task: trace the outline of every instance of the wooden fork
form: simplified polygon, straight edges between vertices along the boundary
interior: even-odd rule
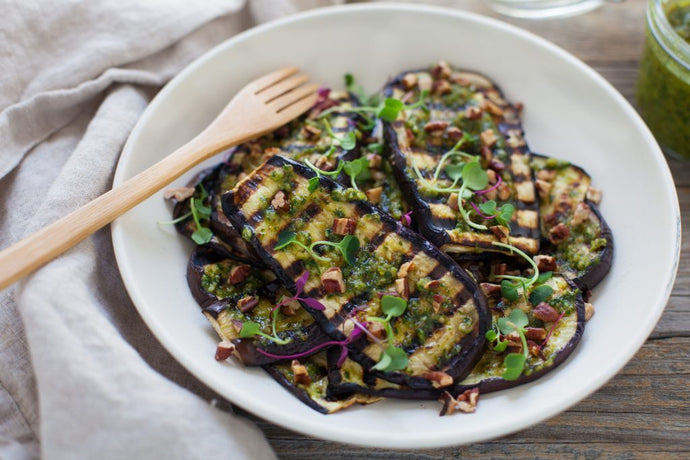
[[[309,77],[299,74],[297,67],[287,67],[268,74],[253,81],[240,90],[211,124],[193,139],[151,167],[43,229],[0,252],[0,291],[48,262],[144,200],[202,161],[230,147],[275,130],[311,108],[316,100],[317,84],[307,84]]]

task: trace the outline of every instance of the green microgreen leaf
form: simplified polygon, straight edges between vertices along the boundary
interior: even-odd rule
[[[408,357],[403,349],[389,345],[385,351],[381,355],[379,361],[372,369],[387,372],[405,369],[408,363]]]
[[[547,285],[541,285],[534,288],[531,293],[529,297],[529,301],[534,305],[538,305],[539,303],[544,302],[550,298],[553,293],[553,289]]]
[[[508,343],[507,341],[499,341],[496,346],[493,347],[493,350],[498,353],[501,353],[506,350]]]
[[[520,377],[524,368],[524,365],[526,361],[526,358],[524,354],[514,353],[509,353],[504,359],[504,364],[506,369],[502,375],[503,380],[515,380]]]
[[[537,279],[537,284],[542,284],[552,278],[553,274],[553,272],[552,271],[549,271],[541,273]]]
[[[405,311],[409,303],[404,299],[400,297],[388,295],[384,295],[381,299],[381,308],[384,314],[386,314],[389,318],[401,316]]]
[[[404,104],[400,100],[393,98],[386,98],[382,106],[378,110],[376,115],[383,120],[389,122],[393,122],[397,119],[400,112],[404,107]]]
[[[508,227],[512,218],[514,211],[514,206],[511,204],[504,204],[500,209],[499,213],[496,217],[497,222],[501,225]]]
[[[345,73],[344,78],[345,84],[347,91],[355,95],[358,99],[360,103],[366,103],[367,99],[368,99],[366,94],[361,86],[356,84],[354,76],[349,73]]]
[[[343,162],[343,172],[350,177],[352,186],[355,190],[359,190],[356,181],[359,180],[361,181],[368,180],[371,176],[369,168],[369,160],[365,157],[361,157],[355,160]]]
[[[351,235],[346,235],[343,239],[340,244],[340,249],[346,261],[349,265],[354,265],[356,258],[357,253],[360,247],[360,242],[355,236]]]
[[[384,147],[382,143],[371,143],[373,144],[369,144],[364,148],[367,150],[374,153],[378,153],[379,154],[383,152],[383,147]]]
[[[523,283],[524,289],[534,284],[539,279],[539,270],[537,265],[532,258],[516,247],[512,245],[494,241],[492,245],[510,250],[512,253],[516,253],[530,264],[534,272],[533,276],[529,279],[520,276],[504,275],[495,275],[495,278],[500,278],[506,280],[514,280]]]
[[[445,166],[444,170],[447,176],[452,180],[456,182],[462,178],[462,171],[465,164],[463,163],[458,163],[456,164],[449,164]]]
[[[314,176],[308,180],[308,191],[310,192],[314,192],[317,188],[319,184],[319,180],[320,181],[318,176]]]
[[[213,237],[213,233],[210,229],[205,227],[201,227],[192,233],[191,237],[194,242],[200,245],[206,244],[206,243],[210,242]]]
[[[261,333],[261,327],[258,323],[251,321],[245,321],[242,325],[239,335],[240,338],[251,338]]]
[[[487,173],[481,166],[476,158],[475,160],[468,163],[463,167],[462,174],[463,185],[472,190],[481,190],[487,187],[489,181]]]
[[[516,301],[519,297],[519,293],[518,288],[519,284],[511,282],[507,280],[503,280],[501,283],[501,293],[502,297],[512,302]]]
[[[297,235],[294,231],[285,231],[279,232],[276,245],[273,250],[279,250],[284,248],[290,244],[297,241],[296,240]]]
[[[496,203],[494,200],[490,200],[480,204],[478,206],[483,213],[489,216],[493,216],[497,211]]]
[[[345,150],[352,150],[355,148],[357,141],[354,131],[350,131],[345,135],[338,139],[342,148]]]
[[[497,333],[494,329],[490,329],[485,333],[485,337],[488,341],[492,342],[498,338],[498,334]]]

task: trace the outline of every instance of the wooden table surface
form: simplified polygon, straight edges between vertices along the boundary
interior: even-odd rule
[[[682,216],[683,238],[680,266],[670,300],[660,321],[643,347],[624,369],[605,386],[591,396],[564,413],[536,426],[506,437],[483,443],[442,449],[400,452],[355,447],[306,437],[253,417],[281,458],[444,458],[448,457],[563,458],[637,458],[690,457],[690,244],[690,164],[669,160],[678,193]],[[499,18],[535,33],[559,45],[584,61],[610,81],[629,101],[633,102],[635,84],[644,38],[644,13],[646,0],[628,0],[622,3],[608,4],[596,11],[577,17],[544,21],[509,19],[493,13],[482,0],[458,0],[432,3],[481,13]]]

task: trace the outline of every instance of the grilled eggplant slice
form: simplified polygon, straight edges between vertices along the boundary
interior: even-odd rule
[[[299,362],[286,362],[267,365],[263,367],[274,379],[308,406],[321,413],[330,414],[346,408],[356,404],[369,404],[380,400],[383,398],[374,396],[355,393],[344,394],[337,397],[329,396],[328,391],[329,383],[326,350]],[[303,366],[298,370],[307,374],[296,374],[296,367]]]
[[[544,250],[554,256],[558,265],[558,271],[574,281],[584,290],[591,290],[605,277],[611,267],[614,248],[613,236],[611,230],[594,202],[590,201],[588,197],[599,200],[598,192],[591,188],[591,178],[583,169],[570,163],[536,154],[531,162],[536,173],[541,214],[541,230],[546,246]]]
[[[376,371],[376,375],[396,383],[406,384],[413,388],[432,388],[432,382],[424,375],[434,371],[443,371],[458,380],[471,370],[482,351],[489,322],[485,298],[470,277],[447,255],[367,202],[361,200],[363,193],[353,189],[346,189],[326,177],[320,177],[318,187],[310,189],[309,180],[316,176],[312,169],[290,160],[275,155],[221,198],[224,212],[261,259],[291,291],[295,290],[296,280],[308,271],[305,295],[320,302],[325,308],[321,311],[307,307],[323,330],[337,341],[345,341],[357,326],[374,322],[371,317],[382,317],[380,293],[407,298],[407,307],[402,315],[389,321],[394,333],[387,341],[404,351],[408,364],[400,371]],[[386,347],[360,339],[349,344],[350,355],[368,370],[378,364]],[[288,209],[278,210],[271,203],[277,192],[286,194],[290,204]],[[335,219],[346,219],[351,226],[347,233],[334,230]],[[350,242],[342,252],[333,246]]]
[[[526,335],[529,355],[521,375],[515,379],[507,380],[501,377],[506,370],[505,357],[508,352],[522,353],[521,343],[519,351],[514,337],[500,336],[509,343],[507,351],[497,352],[490,346],[470,374],[453,389],[452,394],[459,394],[470,388],[478,387],[482,394],[514,387],[535,380],[555,368],[565,360],[578,344],[584,331],[585,321],[585,307],[581,293],[575,284],[563,277],[555,275],[542,284],[548,286],[553,290],[548,302],[534,306],[522,296],[516,301],[512,303],[504,299],[490,297],[489,302],[493,315],[493,329],[498,331],[497,322],[500,317],[508,317],[513,310],[518,308],[524,312],[529,320]]]
[[[443,62],[431,69],[404,72],[385,86],[384,95],[405,101],[408,105],[393,123],[384,122],[385,142],[399,183],[421,233],[446,252],[462,255],[488,251],[505,252],[492,243],[505,240],[504,230],[494,217],[481,222],[485,229],[477,229],[464,219],[461,207],[466,206],[470,221],[483,218],[470,205],[480,205],[485,197],[496,201],[499,207],[510,204],[514,209],[509,230],[511,244],[529,254],[536,254],[539,248],[538,207],[530,164],[530,152],[524,139],[519,117],[519,109],[508,103],[498,88],[489,80],[478,73],[454,70]],[[481,166],[488,171],[490,188],[484,193],[458,197],[458,177],[463,164],[471,157],[479,157]],[[424,99],[425,90],[431,93]]]
[[[272,308],[284,297],[290,297],[271,271],[251,266],[242,262],[230,259],[205,247],[199,247],[193,252],[188,265],[188,283],[195,298],[221,339],[232,342],[235,346],[235,356],[246,365],[261,365],[279,360],[260,351],[275,355],[288,355],[307,351],[325,342],[328,338],[314,321],[311,315],[295,302],[289,305],[290,309],[276,312],[275,330],[279,338],[291,341],[282,346],[262,337],[240,338],[240,332],[244,323],[250,321],[257,323],[265,334],[272,334]]]

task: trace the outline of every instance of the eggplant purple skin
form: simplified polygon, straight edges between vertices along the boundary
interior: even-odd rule
[[[575,333],[569,342],[555,355],[553,364],[549,366],[536,371],[529,375],[521,375],[518,379],[509,381],[499,378],[494,378],[483,380],[476,384],[468,385],[455,385],[449,388],[449,392],[453,395],[458,395],[469,389],[478,387],[481,394],[489,393],[502,390],[508,389],[534,381],[556,368],[567,359],[567,358],[578,345],[585,329],[585,304],[582,295],[578,294],[576,302],[576,309],[578,321]],[[579,287],[574,283],[569,281],[571,288],[576,289]]]
[[[606,246],[600,253],[599,261],[591,266],[580,276],[573,280],[583,291],[590,291],[604,279],[610,270],[613,261],[614,247],[614,240],[612,231],[603,217],[600,211],[596,205],[587,200],[585,202],[599,219],[601,226],[601,232],[600,237],[606,239]]]
[[[288,379],[277,369],[270,364],[262,366],[264,370],[282,386],[286,389],[302,402],[311,408],[323,414],[328,414],[328,410],[316,403],[305,390],[295,385]]]
[[[356,205],[368,213],[378,214],[385,229],[398,233],[435,259],[456,277],[461,280],[473,298],[478,317],[476,334],[466,336],[460,343],[462,352],[455,356],[444,366],[449,368],[445,371],[455,379],[460,379],[467,375],[478,361],[486,345],[485,333],[492,326],[486,298],[475,282],[455,261],[417,233],[404,226],[382,211],[365,201],[355,201]],[[253,231],[249,243],[263,263],[276,274],[278,278],[290,292],[295,292],[296,288],[295,282],[261,244]],[[373,371],[374,374],[394,383],[403,384],[415,389],[431,389],[431,383],[424,378],[407,376],[389,372]],[[249,223],[234,203],[234,194],[232,190],[222,196],[222,208],[235,228],[244,228]],[[303,304],[303,308],[310,312],[324,332],[335,340],[342,341],[346,338],[322,312],[314,310]],[[308,179],[317,176],[312,170],[292,160],[276,155],[265,162],[276,167],[291,165],[296,173]],[[367,340],[365,336],[350,344],[351,356],[367,370],[377,363],[363,353]],[[324,176],[319,177],[320,186],[330,191],[341,185]]]
[[[220,254],[212,248],[204,246],[198,246],[190,257],[187,270],[187,279],[190,291],[204,313],[208,313],[216,319],[225,308],[235,308],[228,299],[221,299],[203,289],[201,281],[204,273],[204,265],[219,262],[227,258],[224,254]],[[260,349],[269,353],[280,355],[289,355],[303,352],[329,340],[329,338],[314,321],[303,334],[309,339],[302,341],[297,339],[296,334],[292,334],[293,340],[285,345],[270,344]],[[280,361],[279,359],[269,357],[259,352],[254,339],[234,339],[233,342],[245,365],[257,366]],[[268,283],[258,291],[258,295],[266,297],[274,297],[280,286],[280,282],[276,280]]]

